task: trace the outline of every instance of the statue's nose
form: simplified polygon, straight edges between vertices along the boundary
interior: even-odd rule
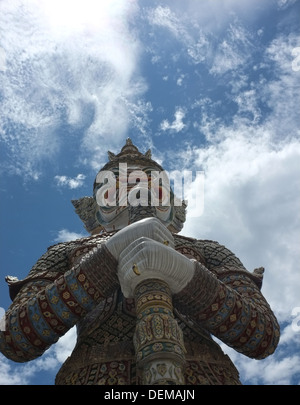
[[[147,206],[151,205],[151,199],[152,193],[151,191],[146,185],[142,184],[138,184],[130,190],[128,194],[128,201],[131,206]]]

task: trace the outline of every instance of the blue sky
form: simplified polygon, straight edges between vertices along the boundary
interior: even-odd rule
[[[129,135],[143,153],[151,147],[154,158],[167,170],[205,171],[204,211],[200,217],[194,209],[188,213],[183,235],[216,240],[235,252],[249,270],[263,265],[266,270],[262,291],[281,323],[281,342],[274,355],[262,361],[250,360],[221,344],[237,366],[244,384],[300,384],[300,300],[299,296],[300,152],[300,0],[123,0],[0,0],[0,191],[1,195],[0,226],[0,313],[11,304],[4,276],[10,274],[22,279],[49,245],[87,235],[70,201],[92,193],[92,185],[98,171],[107,160],[107,150],[118,153]],[[76,334],[73,328],[40,358],[27,364],[16,364],[0,356],[0,384],[53,384],[55,374],[74,346]]]

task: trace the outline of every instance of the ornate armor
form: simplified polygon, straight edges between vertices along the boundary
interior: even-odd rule
[[[15,300],[6,315],[10,323],[6,331],[1,333],[0,347],[3,354],[15,361],[22,362],[33,359],[40,355],[73,325],[77,324],[77,343],[72,354],[63,365],[56,378],[56,384],[139,384],[139,377],[136,372],[133,339],[135,327],[135,308],[133,299],[125,299],[117,286],[117,279],[93,279],[89,270],[84,264],[96,245],[105,242],[111,234],[104,234],[56,245],[50,248],[35,265],[25,280],[10,282],[11,297]],[[260,291],[262,276],[259,272],[251,273],[246,270],[238,259],[225,247],[213,241],[201,241],[175,235],[176,249],[186,256],[191,257],[207,268],[207,280],[196,276],[182,292],[173,297],[175,315],[183,332],[186,351],[185,384],[240,384],[238,372],[228,356],[223,353],[219,346],[211,337],[211,332],[226,343],[247,356],[259,359],[268,356],[275,350],[279,336],[279,329],[276,319]],[[106,251],[107,263],[100,266],[111,266],[114,260]]]

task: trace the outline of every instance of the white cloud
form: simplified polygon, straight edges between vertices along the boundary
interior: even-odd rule
[[[250,89],[252,90],[247,90],[243,92],[239,92],[239,94],[233,99],[237,103],[238,109],[239,120],[243,118],[247,121],[251,121],[254,124],[258,123],[260,119],[262,114],[260,109],[258,105],[258,99],[255,89]]]
[[[182,86],[184,78],[185,78],[185,75],[183,74],[181,74],[177,80],[176,83],[178,86]]]
[[[193,62],[197,64],[203,62],[207,59],[207,57],[210,52],[211,46],[210,42],[205,34],[201,31],[200,30],[199,38],[188,45],[187,51],[188,55],[192,58]]]
[[[272,109],[272,113],[270,117],[270,121],[271,129],[277,138],[283,137],[294,137],[300,135],[300,118],[297,107],[300,102],[300,80],[299,82],[300,72],[293,71],[293,60],[294,62],[293,49],[300,44],[300,35],[291,34],[288,36],[280,35],[270,45],[266,51],[266,62],[270,64],[274,74],[273,80],[270,80],[265,88],[265,93],[262,93],[264,98],[267,100],[268,107]]]
[[[18,372],[17,374],[15,371],[13,365],[11,362],[1,355],[0,356],[0,385],[24,385],[28,383],[28,377],[23,373]]]
[[[295,318],[291,318],[289,323],[288,324],[285,328],[281,330],[280,343],[280,344],[285,346],[287,348],[291,347],[291,345],[299,345],[300,347],[300,331],[297,327],[296,331],[293,324]]]
[[[262,2],[259,0],[245,0],[242,2],[239,0],[213,0],[202,0],[198,2],[194,0],[186,0],[183,4],[182,0],[164,0],[164,8],[166,9],[170,7],[173,15],[172,20],[175,21],[185,19],[186,21],[190,20],[190,25],[195,25],[207,31],[212,31],[218,33],[225,27],[232,18],[232,16],[236,16],[249,22],[250,22],[254,19],[258,19],[261,13],[272,8],[274,4],[273,0]]]
[[[0,308],[0,331],[4,331],[5,329],[5,309],[1,307]]]
[[[211,74],[222,75],[227,72],[232,71],[244,66],[249,61],[252,54],[258,44],[256,38],[264,31],[259,29],[256,33],[246,28],[245,21],[250,23],[258,19],[261,14],[267,15],[274,7],[273,0],[262,2],[258,0],[246,0],[242,2],[235,0],[229,0],[225,2],[221,0],[204,0],[200,3],[193,0],[188,0],[184,2],[180,0],[164,0],[164,6],[160,5],[148,10],[148,20],[153,30],[152,35],[158,42],[166,32],[170,34],[182,48],[177,48],[172,57],[176,59],[181,54],[195,64],[205,63]],[[156,50],[160,48],[154,47],[156,51],[152,49],[154,59],[164,61],[163,52]],[[165,32],[154,35],[155,29],[163,28]],[[167,37],[164,47],[168,48],[169,42]]]
[[[1,48],[5,54],[6,71],[0,77],[2,94],[1,105],[0,140],[5,146],[7,158],[3,164],[6,171],[38,178],[42,161],[55,158],[59,150],[69,140],[58,128],[62,122],[73,129],[80,128],[81,159],[87,152],[91,163],[94,155],[99,159],[104,153],[106,145],[118,144],[128,129],[132,114],[127,107],[127,102],[134,103],[145,90],[145,86],[136,69],[140,52],[140,45],[136,36],[131,34],[127,20],[136,12],[137,6],[135,0],[129,2],[124,0],[101,2],[90,0],[66,1],[62,6],[61,2],[48,0],[38,1],[34,0],[14,2],[3,0],[1,4],[0,22],[2,29]],[[113,140],[109,134],[114,134]]]
[[[3,48],[0,47],[0,71],[4,71],[5,73],[6,67],[6,54]]]
[[[252,52],[253,47],[250,35],[238,22],[234,24],[230,24],[225,36],[224,40],[219,44],[214,55],[214,58],[212,66],[210,70],[210,74],[223,74],[230,70],[234,70],[245,64],[249,58]]]
[[[60,364],[64,362],[71,353],[76,343],[77,335],[76,326],[75,326],[69,330],[65,335],[60,338],[58,342],[54,345],[52,349],[56,359],[57,359]]]
[[[298,72],[300,69],[300,48],[299,46],[292,49],[292,51],[293,58],[294,58],[292,62],[292,68],[294,72]]]
[[[86,176],[82,174],[78,174],[75,178],[71,178],[66,176],[61,176],[57,175],[54,179],[56,180],[58,186],[65,187],[67,187],[71,189],[75,189],[82,186],[84,183],[85,178]]]
[[[181,19],[177,17],[175,13],[168,7],[158,6],[158,7],[149,11],[148,17],[150,24],[166,28],[177,38],[182,39],[187,35],[185,30],[181,22]]]
[[[300,105],[300,96],[299,73],[292,69],[292,50],[300,39],[291,34],[289,36],[279,35],[265,51],[265,66],[269,66],[273,73],[272,78],[247,85],[247,78],[243,75],[240,83],[234,86],[231,100],[235,102],[238,108],[233,116],[230,124],[225,124],[219,116],[217,120],[211,110],[214,105],[210,102],[196,102],[193,108],[201,108],[201,118],[199,129],[209,143],[203,148],[189,147],[182,154],[177,152],[177,165],[180,158],[183,168],[194,170],[205,170],[204,214],[195,222],[195,214],[188,215],[183,234],[192,234],[196,237],[218,240],[237,254],[249,270],[262,266],[266,268],[263,287],[263,292],[281,322],[289,320],[292,308],[299,306],[299,295],[300,283],[297,271],[300,254],[298,241],[300,237],[300,173],[299,169],[300,153],[299,131],[300,121],[298,110],[295,106]],[[238,70],[244,72],[242,64]],[[268,107],[266,111],[264,101]]]
[[[198,237],[216,239],[225,244],[230,243],[229,247],[236,253],[250,270],[256,267],[265,266],[266,272],[263,290],[274,307],[278,316],[283,319],[290,314],[291,308],[297,306],[299,286],[296,273],[297,263],[300,259],[298,246],[300,217],[298,208],[300,201],[300,189],[298,164],[300,156],[300,143],[296,141],[290,144],[282,146],[281,150],[274,150],[268,142],[267,135],[262,134],[254,140],[254,134],[250,132],[248,127],[248,133],[243,136],[238,132],[227,134],[226,140],[219,145],[198,151],[198,157],[197,166],[204,166],[205,173],[204,213],[196,225],[194,220],[187,220],[187,233],[192,233]]]
[[[183,130],[186,126],[183,122],[186,113],[183,108],[178,107],[175,112],[174,116],[175,118],[173,122],[171,123],[167,120],[163,120],[163,121],[160,125],[160,129],[163,131],[169,131],[178,133],[179,132]]]
[[[62,242],[66,242],[71,241],[85,237],[87,235],[70,231],[66,229],[63,229],[59,231],[57,236],[54,240],[54,242],[58,243]]]
[[[278,7],[281,9],[283,9],[287,8],[295,3],[298,0],[277,0]]]
[[[218,240],[235,252],[250,271],[262,265],[266,268],[263,288],[263,292],[281,322],[290,318],[292,308],[299,306],[299,295],[300,283],[297,271],[300,254],[298,241],[300,237],[300,176],[299,167],[300,155],[299,128],[299,115],[295,106],[300,104],[298,73],[291,69],[291,51],[296,42],[296,37],[291,35],[288,37],[280,36],[272,42],[266,52],[266,63],[272,63],[274,74],[272,80],[257,83],[251,90],[240,91],[237,87],[233,97],[239,107],[230,125],[226,125],[219,120],[210,119],[204,113],[200,129],[210,143],[204,148],[187,149],[190,167],[202,168],[205,172],[204,213],[195,224],[193,217],[188,219],[182,234],[192,234],[197,237]],[[258,100],[264,96],[270,109],[267,114],[258,107]],[[287,368],[290,363],[279,363]],[[264,120],[259,117],[263,112]]]

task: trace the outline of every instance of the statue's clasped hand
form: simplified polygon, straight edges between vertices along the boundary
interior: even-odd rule
[[[154,218],[146,218],[141,220],[126,227],[119,231],[112,237],[106,242],[106,246],[110,252],[115,258],[119,262],[119,257],[122,251],[132,243],[142,237],[145,237],[169,246],[174,248],[174,239],[171,233],[158,219],[153,217]]]
[[[158,279],[166,282],[169,286],[172,293],[177,293],[183,289],[193,277],[195,269],[195,263],[165,244],[149,238],[140,237],[124,249],[121,253],[119,258],[118,275],[122,291],[126,298],[134,297],[134,291],[137,285],[142,281],[146,279]]]
[[[174,249],[174,239],[172,233],[156,218],[146,218],[130,225],[119,231],[110,239],[106,243],[106,247],[118,262],[118,276],[122,291],[126,298],[133,297],[135,288],[140,282],[146,279],[159,279],[168,283],[172,293],[178,292],[190,281],[194,274],[194,263]]]

